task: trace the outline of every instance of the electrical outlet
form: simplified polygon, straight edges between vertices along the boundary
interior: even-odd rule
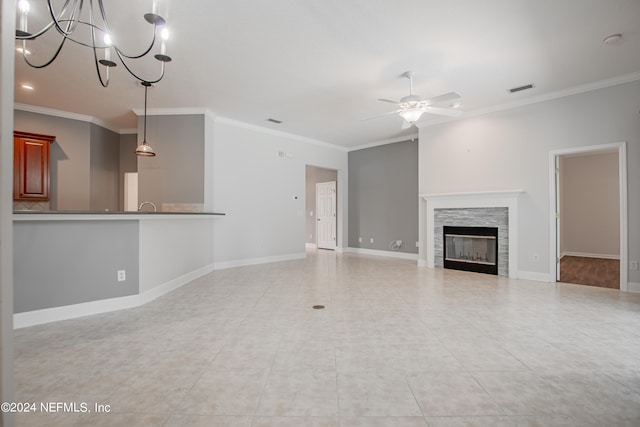
[[[362,243],[362,237],[359,237],[358,240],[359,243]]]
[[[630,261],[630,270],[632,270],[637,271],[639,267],[638,265],[638,261]]]
[[[372,238],[370,238],[370,243],[374,243],[374,239]]]
[[[125,281],[126,279],[126,270],[118,270],[117,273],[117,281],[120,282]]]
[[[415,247],[418,248],[420,247],[420,242],[418,241],[415,242]]]
[[[533,260],[534,262],[538,262],[539,260],[539,255],[536,253],[534,253],[533,256]]]

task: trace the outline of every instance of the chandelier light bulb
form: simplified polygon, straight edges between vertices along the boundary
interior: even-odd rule
[[[162,29],[161,33],[161,37],[163,41],[167,41],[169,38],[170,34],[168,29],[166,26]]]
[[[29,13],[30,9],[30,5],[28,1],[26,0],[20,0],[18,3],[18,8],[20,13],[24,15],[26,15]]]

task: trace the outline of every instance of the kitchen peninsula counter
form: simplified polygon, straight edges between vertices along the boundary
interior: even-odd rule
[[[146,303],[214,270],[214,230],[225,214],[204,212],[40,211],[15,211],[13,217],[14,289],[14,328],[22,327],[139,306]]]
[[[125,220],[154,218],[155,219],[183,217],[187,218],[192,217],[209,217],[224,216],[224,213],[210,212],[164,212],[142,211],[47,211],[25,210],[14,211],[13,221],[46,220],[110,220],[125,219]]]

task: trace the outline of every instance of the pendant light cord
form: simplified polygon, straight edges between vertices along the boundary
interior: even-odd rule
[[[144,114],[144,129],[143,142],[146,143],[146,137],[147,117],[147,95],[148,85],[144,85],[145,87],[145,95]]]

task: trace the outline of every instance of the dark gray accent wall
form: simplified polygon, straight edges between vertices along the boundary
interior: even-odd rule
[[[156,157],[145,158],[138,157],[139,189],[139,201],[151,201],[160,209],[162,203],[204,203],[204,115],[181,115],[147,117],[147,140],[156,153]],[[139,118],[139,140],[142,140],[141,125],[143,118]]]
[[[118,210],[123,211],[124,209],[124,173],[137,172],[137,156],[135,155],[135,151],[137,144],[137,134],[121,134],[119,142],[119,166],[118,189]]]
[[[324,182],[337,181],[337,171],[335,170],[306,165],[305,172],[305,181],[306,185],[305,196],[306,228],[306,243],[316,243],[316,224],[317,220],[316,215],[316,184]],[[336,202],[339,198],[336,194]]]
[[[110,221],[14,221],[14,239],[13,244],[14,264],[14,312],[18,313],[137,294],[139,285],[139,221],[114,220]],[[117,282],[117,270],[126,270],[126,281]]]
[[[417,253],[416,242],[418,238],[418,141],[403,141],[349,152],[348,159],[349,181],[349,247],[390,251],[390,243],[395,240],[403,240],[403,245],[397,252]],[[358,242],[361,236],[362,242]],[[373,237],[373,243],[369,242]]]
[[[91,123],[90,130],[90,203],[89,209],[92,211],[114,211],[118,209],[119,160],[120,139],[118,134],[114,132]]]

